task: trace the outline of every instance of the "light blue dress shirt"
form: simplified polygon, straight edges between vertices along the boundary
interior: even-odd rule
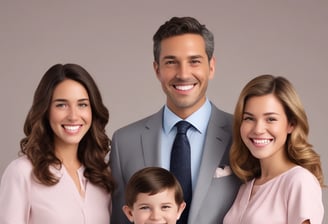
[[[198,173],[201,161],[204,142],[205,142],[206,132],[211,113],[211,104],[207,98],[206,101],[202,107],[184,120],[187,121],[194,126],[188,129],[187,135],[190,143],[191,149],[191,165],[192,183],[193,189],[198,177]],[[170,162],[171,150],[177,131],[175,125],[178,121],[183,120],[175,114],[165,105],[164,109],[163,120],[163,128],[161,136],[161,150],[160,159],[162,167],[170,171]]]

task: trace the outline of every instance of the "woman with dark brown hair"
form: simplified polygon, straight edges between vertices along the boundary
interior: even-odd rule
[[[108,224],[110,220],[111,195],[114,184],[105,158],[109,152],[110,140],[106,134],[105,127],[108,122],[109,114],[102,101],[102,97],[94,80],[86,70],[77,64],[56,64],[47,71],[42,78],[35,92],[32,106],[27,116],[24,127],[25,136],[21,141],[21,156],[9,164],[3,175],[0,187],[0,224],[42,224],[73,223]]]

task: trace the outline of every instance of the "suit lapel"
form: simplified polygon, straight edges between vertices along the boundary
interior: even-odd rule
[[[214,173],[220,162],[225,150],[226,146],[230,142],[227,142],[229,138],[229,134],[224,129],[223,124],[219,124],[218,120],[220,117],[220,112],[212,104],[212,112],[211,117],[209,121],[206,138],[205,140],[203,153],[197,182],[194,190],[191,208],[189,218],[189,223],[195,222],[195,220],[203,203],[207,203],[204,200],[211,184]]]
[[[162,125],[163,107],[161,110],[149,118],[145,125],[143,133],[141,135],[141,141],[143,153],[144,161],[146,167],[151,166],[160,166],[160,140],[159,142],[161,131]]]

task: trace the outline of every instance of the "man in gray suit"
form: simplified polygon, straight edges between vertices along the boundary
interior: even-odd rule
[[[215,59],[213,55],[214,47],[214,39],[212,33],[195,19],[191,17],[173,17],[159,28],[153,38],[153,46],[154,60],[153,65],[157,78],[161,82],[162,88],[167,97],[165,105],[157,113],[120,129],[115,132],[112,139],[112,149],[110,157],[110,164],[113,176],[117,184],[117,188],[113,195],[111,224],[129,223],[121,210],[124,203],[124,190],[127,182],[134,173],[142,168],[152,166],[159,166],[170,170],[170,162],[171,148],[177,131],[174,125],[181,120],[185,120],[193,125],[187,133],[191,148],[192,201],[190,206],[188,224],[214,224],[222,223],[224,216],[232,204],[238,190],[240,183],[229,167],[229,150],[232,139],[231,135],[232,129],[232,115],[220,110],[207,99],[206,92],[209,80],[213,78],[215,69]]]

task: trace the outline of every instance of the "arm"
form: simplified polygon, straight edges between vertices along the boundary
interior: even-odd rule
[[[30,210],[29,201],[29,183],[28,179],[30,175],[30,171],[27,167],[23,167],[20,159],[14,161],[8,166],[3,174],[0,187],[0,224],[27,224],[28,222]]]
[[[122,207],[124,203],[124,194],[125,186],[123,177],[121,169],[118,141],[117,133],[114,133],[112,140],[112,144],[110,156],[110,166],[112,174],[116,184],[116,186],[115,190],[112,195],[112,206],[111,219],[111,223],[129,223],[124,214],[122,210]],[[124,222],[122,221],[125,220]]]
[[[314,224],[318,223],[322,223],[324,211],[323,207],[322,196],[322,190],[319,183],[313,174],[307,170],[303,169],[303,171],[296,173],[289,182],[290,182],[288,197],[288,223],[294,223],[310,223]]]

